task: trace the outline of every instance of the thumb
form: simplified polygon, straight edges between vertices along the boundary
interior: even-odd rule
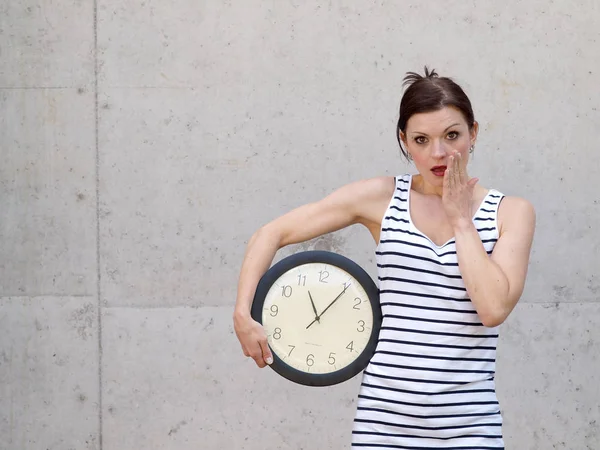
[[[266,364],[271,365],[273,362],[273,357],[269,346],[266,339],[264,339],[260,341],[260,346],[262,351],[262,355],[264,360]]]
[[[477,178],[472,178],[468,181],[467,185],[470,187],[474,187],[479,181],[479,179]]]

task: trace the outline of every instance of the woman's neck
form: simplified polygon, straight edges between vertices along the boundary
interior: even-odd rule
[[[443,192],[443,186],[435,186],[430,184],[425,181],[421,174],[413,176],[412,185],[415,191],[421,194],[426,195],[433,195],[441,197]]]

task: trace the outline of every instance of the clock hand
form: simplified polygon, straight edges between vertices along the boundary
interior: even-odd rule
[[[323,310],[319,316],[320,317],[322,317],[325,312],[344,294],[349,286],[350,285],[345,285],[343,290],[327,307]]]
[[[318,313],[317,312],[314,302],[310,293],[310,291],[308,291],[309,296],[312,306],[313,310],[315,314],[315,320],[319,322],[320,322],[320,317]]]
[[[339,298],[345,293],[347,289],[350,285],[348,284],[349,285],[345,285],[343,291],[326,307],[321,313],[318,317],[320,319],[323,315]],[[316,320],[317,322],[317,318],[314,319],[306,328],[308,329]]]

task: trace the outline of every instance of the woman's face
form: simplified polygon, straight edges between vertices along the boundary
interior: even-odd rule
[[[459,152],[465,164],[468,162],[469,150],[476,140],[478,128],[478,123],[474,124],[471,131],[461,111],[452,107],[446,107],[438,111],[416,114],[410,117],[407,123],[405,133],[401,133],[401,140],[412,159],[417,169],[426,182],[434,186],[441,186],[450,155],[455,151]]]

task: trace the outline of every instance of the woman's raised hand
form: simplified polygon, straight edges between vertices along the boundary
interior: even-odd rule
[[[453,228],[467,221],[470,223],[472,219],[472,203],[474,188],[478,181],[478,178],[469,178],[466,169],[466,162],[459,152],[455,151],[449,158],[449,162],[444,177],[442,200],[446,214]]]

